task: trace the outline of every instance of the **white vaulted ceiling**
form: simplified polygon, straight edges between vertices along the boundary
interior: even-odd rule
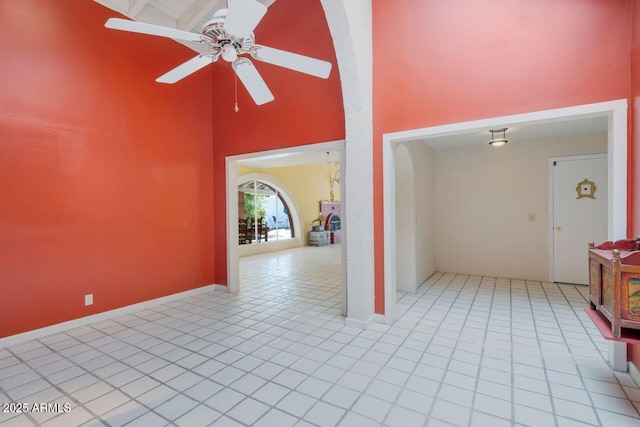
[[[216,10],[227,7],[227,0],[93,0],[136,21],[169,27],[199,33],[204,24],[209,21]],[[277,0],[257,0],[268,7]],[[189,47],[197,51],[201,46],[197,44],[183,43]]]

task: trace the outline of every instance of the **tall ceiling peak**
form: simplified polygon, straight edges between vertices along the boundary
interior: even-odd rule
[[[203,25],[210,19],[215,10],[227,7],[227,0],[95,0],[95,1],[136,21],[169,27],[187,31],[193,31],[199,33]],[[277,0],[257,0],[267,7]]]

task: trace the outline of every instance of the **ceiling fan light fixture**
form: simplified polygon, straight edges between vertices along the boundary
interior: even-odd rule
[[[489,145],[493,147],[501,147],[505,145],[509,142],[506,138],[506,130],[509,128],[502,128],[500,129],[490,130],[491,136],[491,140],[489,141]],[[496,132],[497,134],[502,133],[502,137],[495,137]]]
[[[235,61],[238,57],[238,54],[235,48],[232,43],[229,43],[223,46],[221,55],[224,60],[231,63]]]

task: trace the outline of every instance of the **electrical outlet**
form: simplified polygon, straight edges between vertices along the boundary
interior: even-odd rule
[[[529,213],[528,216],[528,221],[531,222],[535,222],[536,218],[535,217],[535,213]]]
[[[89,294],[85,295],[85,306],[88,306],[93,304],[93,294]]]

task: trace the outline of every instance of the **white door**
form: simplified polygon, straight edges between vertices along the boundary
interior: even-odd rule
[[[607,240],[607,185],[607,159],[605,154],[596,156],[583,156],[572,158],[552,159],[553,216],[552,221],[553,233],[553,281],[565,283],[588,284],[588,241],[594,241],[597,245]]]

